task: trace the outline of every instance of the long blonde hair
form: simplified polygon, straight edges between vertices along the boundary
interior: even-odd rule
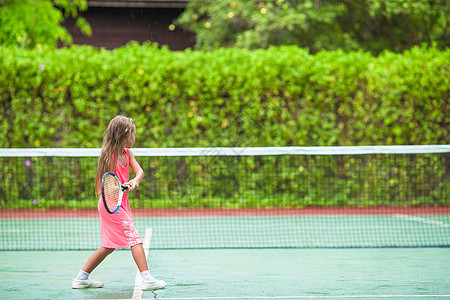
[[[101,194],[101,182],[103,174],[107,172],[114,172],[115,166],[121,152],[122,152],[127,140],[134,132],[135,128],[132,119],[119,115],[112,119],[104,133],[103,138],[103,146],[99,160],[95,183],[95,188],[97,196]]]

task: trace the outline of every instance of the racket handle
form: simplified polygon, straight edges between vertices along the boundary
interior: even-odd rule
[[[122,186],[122,191],[128,190],[129,186],[125,185]]]

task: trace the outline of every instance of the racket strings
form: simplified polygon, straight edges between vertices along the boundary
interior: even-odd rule
[[[107,206],[109,210],[114,211],[116,208],[118,204],[120,194],[119,190],[119,186],[116,179],[112,176],[107,175],[105,179],[104,184],[104,190],[105,194],[104,196],[106,203]]]

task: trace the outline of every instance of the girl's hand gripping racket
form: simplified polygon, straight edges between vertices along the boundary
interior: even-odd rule
[[[102,197],[104,205],[108,213],[113,214],[119,210],[121,204],[124,191],[128,189],[128,186],[122,185],[119,180],[115,174],[111,172],[108,172],[103,175],[101,188],[102,190]]]

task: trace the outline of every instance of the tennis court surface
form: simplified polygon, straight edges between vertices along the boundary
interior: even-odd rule
[[[168,282],[165,290],[143,292],[134,288],[137,271],[129,249],[115,251],[92,273],[91,278],[105,282],[105,288],[92,290],[71,290],[71,281],[94,249],[100,247],[100,230],[93,185],[99,149],[0,149],[0,205],[0,283],[0,298],[5,299],[305,299],[450,298],[450,145],[433,146],[301,147],[267,148],[221,148],[133,149],[146,174],[138,192],[130,195],[135,225],[143,238],[152,274]]]

